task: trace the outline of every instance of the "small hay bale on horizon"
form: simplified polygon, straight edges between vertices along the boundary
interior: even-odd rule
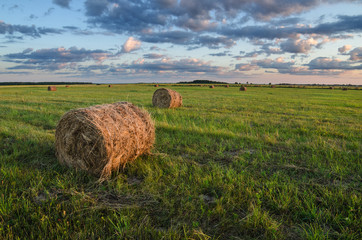
[[[239,90],[240,91],[247,91],[247,88],[245,86],[241,86]]]
[[[215,86],[214,85],[210,85],[209,88],[215,88]]]
[[[275,85],[271,85],[271,88],[276,88],[276,86]]]
[[[71,86],[67,85],[64,87],[68,88]]]
[[[152,102],[153,106],[161,108],[174,108],[181,107],[182,105],[182,96],[177,92],[173,90],[164,88],[160,88],[154,92],[152,99]]]
[[[155,84],[154,87],[159,87],[159,85],[157,84]]]
[[[108,85],[108,87],[112,87],[112,85]]]
[[[155,131],[154,124],[148,112],[128,102],[117,102],[117,103],[93,106],[86,108],[74,109],[64,114],[56,126],[55,139],[56,155],[60,163],[78,169],[84,170],[98,177],[103,180],[111,176],[112,172],[118,171],[120,168],[124,168],[126,164],[133,161],[141,155],[149,153],[155,141]]]
[[[227,85],[225,85],[226,88],[230,88],[229,87],[228,83]]]
[[[48,91],[56,91],[57,90],[56,86],[48,86]]]

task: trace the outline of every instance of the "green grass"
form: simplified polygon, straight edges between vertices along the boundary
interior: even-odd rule
[[[87,85],[66,87],[58,86],[57,92],[48,92],[46,86],[36,86],[0,87],[0,239],[223,239],[362,239],[361,198],[362,93],[356,90],[352,91],[316,89],[249,87],[247,92],[239,92],[237,88],[170,87],[183,95],[184,107],[177,109],[158,109],[151,106],[152,93],[157,89],[150,85],[116,85],[112,87]],[[125,100],[149,110],[156,124],[156,143],[153,150],[153,155],[141,157],[106,182],[98,183],[96,178],[84,172],[64,167],[58,163],[54,153],[54,135],[57,122],[64,113],[71,109]]]

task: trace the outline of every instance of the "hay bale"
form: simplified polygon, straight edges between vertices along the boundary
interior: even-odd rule
[[[335,88],[331,86],[331,87],[328,88],[332,90]]]
[[[155,131],[154,124],[149,114],[145,111],[128,102],[119,102],[111,104],[99,105],[86,108],[75,109],[70,111],[63,115],[56,127],[55,138],[56,155],[60,163],[79,169],[87,171],[103,179],[108,178],[112,172],[117,170],[136,159],[139,155],[149,153],[153,145],[155,138]]]
[[[155,85],[153,86],[155,87],[159,87],[159,85],[157,84]]]
[[[245,86],[241,86],[239,90],[242,91],[247,91],[247,88]]]
[[[108,85],[108,87],[112,87],[112,85]]]
[[[161,108],[176,108],[182,106],[182,96],[177,92],[173,90],[164,88],[160,88],[154,92],[152,100],[153,106]]]
[[[67,85],[64,87],[68,88],[71,86]]]
[[[229,85],[225,85],[226,88],[229,88]]]
[[[216,86],[213,85],[209,86],[209,88],[216,88],[214,87]]]
[[[275,88],[276,86],[275,85],[271,85],[271,88]]]
[[[48,86],[48,91],[56,91],[56,89],[57,91],[56,86]]]
[[[344,91],[347,91],[349,89],[345,87],[341,89]]]

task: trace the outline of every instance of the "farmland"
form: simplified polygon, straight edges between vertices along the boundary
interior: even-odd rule
[[[114,85],[110,88],[105,85],[77,85],[67,88],[57,85],[57,91],[48,92],[46,86],[1,86],[0,92],[0,239],[165,239],[361,239],[361,191],[362,93],[358,90],[250,87],[244,93],[234,87],[222,88],[169,86],[183,96],[183,107],[175,109],[159,109],[152,106],[152,95],[156,88],[151,85]],[[54,136],[56,125],[63,114],[71,109],[126,100],[147,110],[154,120],[156,129],[156,142],[151,155],[141,157],[107,181],[101,182],[94,176],[60,165],[55,157]]]

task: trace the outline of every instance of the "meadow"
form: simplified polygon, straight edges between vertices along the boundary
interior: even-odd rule
[[[152,95],[156,88],[152,85],[129,85],[78,85],[67,88],[58,85],[56,92],[48,92],[46,86],[0,86],[0,239],[362,239],[361,187],[362,92],[358,90],[250,87],[243,93],[234,87],[222,88],[168,86],[183,96],[184,107],[176,109],[159,109],[152,106]],[[100,183],[97,178],[86,173],[60,165],[55,157],[54,136],[56,125],[63,114],[71,109],[126,100],[149,111],[155,122],[156,130],[156,142],[151,155],[141,157],[108,180]]]

